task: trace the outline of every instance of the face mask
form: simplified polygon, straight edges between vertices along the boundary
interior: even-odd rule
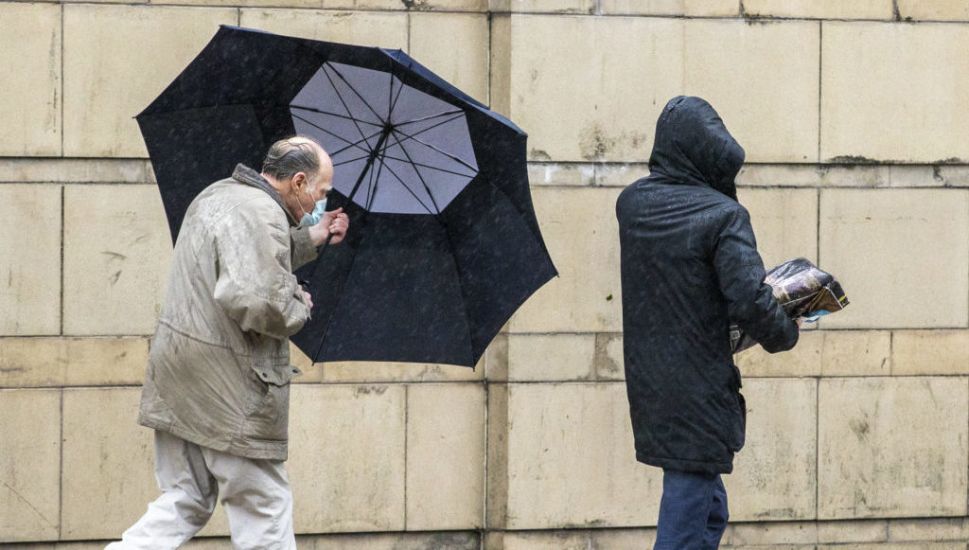
[[[312,212],[304,213],[299,224],[302,226],[309,226],[318,224],[321,221],[326,209],[327,199],[325,198],[317,202]]]

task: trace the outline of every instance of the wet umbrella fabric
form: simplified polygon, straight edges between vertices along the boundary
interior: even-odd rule
[[[336,167],[329,209],[343,205],[351,218],[351,230],[342,246],[327,248],[316,263],[304,267],[297,275],[309,279],[314,302],[313,318],[292,340],[316,361],[400,361],[473,366],[510,315],[536,290],[556,274],[539,231],[530,196],[525,165],[526,135],[515,125],[433,74],[402,52],[300,39],[223,26],[205,49],[138,118],[149,151],[174,239],[190,201],[208,184],[227,175],[238,161],[258,168],[265,150],[277,139],[296,133],[313,135],[330,153]]]

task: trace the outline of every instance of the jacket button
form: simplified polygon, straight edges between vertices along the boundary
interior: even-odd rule
[[[267,378],[268,376],[266,372],[262,372],[260,373],[262,377],[263,378]]]

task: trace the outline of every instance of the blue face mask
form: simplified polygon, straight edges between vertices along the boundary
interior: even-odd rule
[[[312,212],[306,213],[301,217],[300,226],[309,226],[319,224],[326,210],[327,200],[325,197],[324,199],[317,201],[315,207]]]

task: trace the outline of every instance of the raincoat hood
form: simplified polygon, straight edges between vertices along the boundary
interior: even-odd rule
[[[671,183],[709,186],[737,201],[735,178],[745,160],[745,151],[728,131],[719,115],[707,101],[698,97],[678,96],[667,102],[657,122],[653,149],[649,160],[650,178]]]

